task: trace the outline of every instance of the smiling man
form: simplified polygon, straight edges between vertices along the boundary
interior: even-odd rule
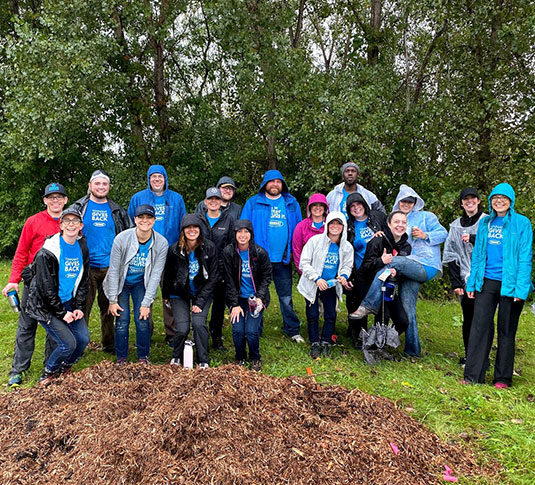
[[[341,166],[341,173],[344,181],[338,185],[327,195],[327,199],[330,211],[340,211],[347,217],[346,202],[349,195],[356,192],[361,194],[366,201],[371,210],[377,210],[386,213],[382,204],[378,199],[375,194],[368,190],[358,183],[360,172],[358,165],[353,162],[348,162]]]
[[[180,223],[183,217],[186,213],[186,209],[183,197],[179,193],[168,188],[168,178],[166,170],[162,165],[151,165],[147,172],[147,188],[133,195],[128,208],[128,215],[133,218],[137,207],[143,204],[147,204],[154,207],[156,220],[155,219],[154,230],[164,236],[170,246],[178,240],[180,232]],[[165,338],[168,343],[172,343],[174,332],[174,322],[172,310],[169,306],[163,305],[163,317],[166,337]]]
[[[98,303],[100,311],[102,338],[102,347],[105,352],[113,353],[115,348],[113,317],[108,314],[109,303],[102,289],[102,284],[108,270],[112,245],[116,235],[131,227],[132,223],[130,218],[124,209],[108,197],[110,189],[110,179],[106,172],[97,170],[92,173],[88,186],[88,194],[74,203],[71,207],[79,211],[83,217],[83,234],[87,240],[90,262],[90,289],[84,310],[88,323],[92,306],[98,291]]]
[[[24,271],[33,261],[38,251],[43,245],[46,238],[59,232],[60,228],[59,218],[65,205],[68,201],[64,186],[55,182],[47,185],[44,191],[43,202],[46,209],[28,218],[24,225],[13,260],[11,272],[7,285],[1,290],[5,297],[10,290],[19,290],[19,282],[24,278],[25,282],[22,294],[13,361],[8,384],[11,387],[18,387],[22,382],[22,375],[30,366],[35,344],[35,335],[38,323],[35,319],[28,316],[24,310],[28,296],[29,284],[29,271]],[[47,338],[47,347],[45,353],[45,359],[51,353],[51,340]]]

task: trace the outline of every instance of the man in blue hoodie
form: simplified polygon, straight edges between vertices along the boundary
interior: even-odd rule
[[[180,232],[180,222],[186,213],[186,210],[183,198],[179,193],[168,189],[168,180],[165,168],[161,165],[151,165],[148,170],[147,174],[148,184],[147,189],[140,191],[133,195],[128,208],[128,213],[132,219],[134,219],[135,211],[139,205],[146,204],[154,206],[156,214],[156,220],[153,229],[164,236],[167,240],[169,247],[178,240]],[[174,332],[173,326],[174,322],[172,311],[164,305],[163,309],[164,323],[166,335],[166,341],[171,342],[173,338]]]
[[[296,226],[302,219],[300,207],[295,197],[289,194],[287,186],[281,173],[277,170],[269,170],[265,174],[258,194],[247,200],[241,215],[241,219],[248,219],[252,223],[255,236],[255,242],[267,251],[272,264],[273,274],[273,279],[279,299],[284,331],[293,341],[300,343],[305,342],[299,332],[300,322],[293,308],[292,291],[291,243],[294,230]]]

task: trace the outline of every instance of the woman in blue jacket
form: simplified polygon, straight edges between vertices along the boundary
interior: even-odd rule
[[[489,355],[494,336],[494,316],[499,306],[497,323],[498,337],[498,345],[494,373],[494,386],[499,389],[508,388],[512,383],[515,348],[515,339],[519,318],[525,301],[532,288],[531,278],[533,233],[530,220],[514,211],[515,193],[512,187],[505,182],[496,186],[489,196],[490,214],[480,222],[472,255],[471,269],[466,288],[467,296],[475,299],[475,308],[470,335],[463,383],[484,383],[486,372],[489,366]]]

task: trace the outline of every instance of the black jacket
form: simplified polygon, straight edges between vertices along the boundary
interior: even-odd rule
[[[352,245],[355,237],[354,222],[355,218],[351,215],[350,210],[351,205],[355,202],[359,202],[363,204],[366,213],[368,217],[367,225],[374,233],[378,231],[385,231],[388,227],[386,221],[386,217],[384,213],[378,210],[371,210],[366,201],[360,193],[355,192],[355,193],[349,195],[347,199],[346,207],[348,218],[348,230],[347,239]]]
[[[261,299],[266,309],[270,301],[270,297],[269,286],[272,280],[272,266],[267,251],[254,243],[252,238],[249,247],[249,261],[251,274],[251,278],[256,289],[256,296]],[[226,302],[228,307],[231,308],[239,305],[241,278],[241,269],[242,261],[235,241],[223,250],[223,262],[225,274],[226,288]]]
[[[47,240],[44,245],[38,252],[32,265],[34,275],[30,285],[28,297],[25,310],[30,317],[42,322],[48,322],[53,316],[61,320],[67,312],[59,297],[59,264],[58,255],[47,249]],[[83,270],[82,277],[76,290],[73,303],[73,310],[83,310],[89,290],[89,254],[85,238],[83,237],[78,240],[82,252],[83,260]],[[57,234],[47,239],[61,236]]]
[[[234,217],[235,220],[239,219],[242,210],[242,206],[236,203],[231,201],[228,205],[224,207],[222,205],[221,210],[223,212],[227,212]],[[201,214],[206,213],[207,209],[204,200],[202,200],[196,205],[195,213],[199,213]]]
[[[220,217],[212,227],[210,225],[207,216],[207,210],[205,209],[198,213],[202,221],[201,232],[203,239],[212,241],[215,245],[217,253],[220,256],[227,245],[231,243],[234,237],[234,224],[236,219],[231,212],[222,210]]]
[[[112,214],[112,218],[114,222],[116,234],[118,234],[126,229],[130,228],[134,226],[126,210],[116,203],[110,199],[108,199],[108,203]],[[82,219],[85,214],[90,196],[86,195],[75,202],[70,206],[78,210],[82,215]]]
[[[191,297],[189,283],[189,259],[188,254],[181,250],[177,241],[169,248],[164,273],[162,289],[162,298],[166,300],[172,295],[176,295],[184,299],[188,299]],[[197,293],[192,299],[192,303],[203,309],[208,299],[212,296],[214,288],[219,278],[218,260],[214,243],[204,240],[201,245],[195,249],[195,256],[199,263],[199,272],[193,281],[197,288]]]
[[[395,249],[397,256],[407,256],[411,254],[412,247],[408,241],[408,236],[406,233],[402,235],[401,239],[396,243],[390,230],[387,226],[384,231],[384,236],[380,237],[374,237],[368,242],[362,264],[357,273],[357,280],[370,285],[376,273],[385,266],[381,258],[385,249],[388,254],[394,254]]]

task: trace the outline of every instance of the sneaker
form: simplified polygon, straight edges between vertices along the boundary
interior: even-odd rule
[[[305,343],[305,341],[301,335],[299,334],[297,334],[293,336],[292,335],[291,339],[293,342],[298,343]]]
[[[253,371],[258,372],[260,371],[262,367],[261,360],[252,360],[250,365],[250,369]]]
[[[360,337],[356,339],[353,344],[355,350],[362,350],[363,348],[363,341]]]
[[[39,385],[44,387],[47,386],[54,380],[58,377],[58,373],[57,371],[53,371],[53,372],[49,371],[45,368],[42,373],[39,379]]]
[[[182,365],[180,359],[178,358],[172,358],[169,365],[180,366]]]
[[[58,377],[62,375],[65,375],[72,374],[72,365],[70,365],[62,364],[58,373]]]
[[[138,363],[147,364],[147,365],[151,363],[150,362],[148,358],[139,358],[138,361]]]
[[[209,364],[207,363],[199,363],[197,367],[199,368],[197,369],[207,369],[209,368]]]
[[[357,310],[347,316],[351,319],[360,319],[364,318],[371,313],[371,311],[363,306],[359,306]]]
[[[330,358],[331,358],[331,346],[330,344],[326,342],[322,342],[321,347],[321,357]]]
[[[126,365],[127,363],[127,359],[125,358],[118,358],[117,361],[117,365]]]
[[[509,385],[505,383],[501,382],[496,382],[494,385],[495,388],[498,389],[508,389],[509,387]]]
[[[14,388],[19,387],[22,383],[22,374],[20,373],[10,376],[8,382],[8,387],[13,389]]]
[[[311,346],[310,356],[312,359],[316,359],[320,358],[321,354],[321,348],[319,343],[318,342],[314,342]]]
[[[464,357],[460,358],[458,364],[462,367],[464,367],[466,363],[466,359],[467,358]]]
[[[222,338],[214,338],[213,341],[212,345],[212,349],[216,351],[221,351],[226,352],[227,350],[228,349],[224,346]]]
[[[235,361],[235,365],[243,367],[247,366],[246,365],[246,360],[242,359],[243,360],[237,360]]]

